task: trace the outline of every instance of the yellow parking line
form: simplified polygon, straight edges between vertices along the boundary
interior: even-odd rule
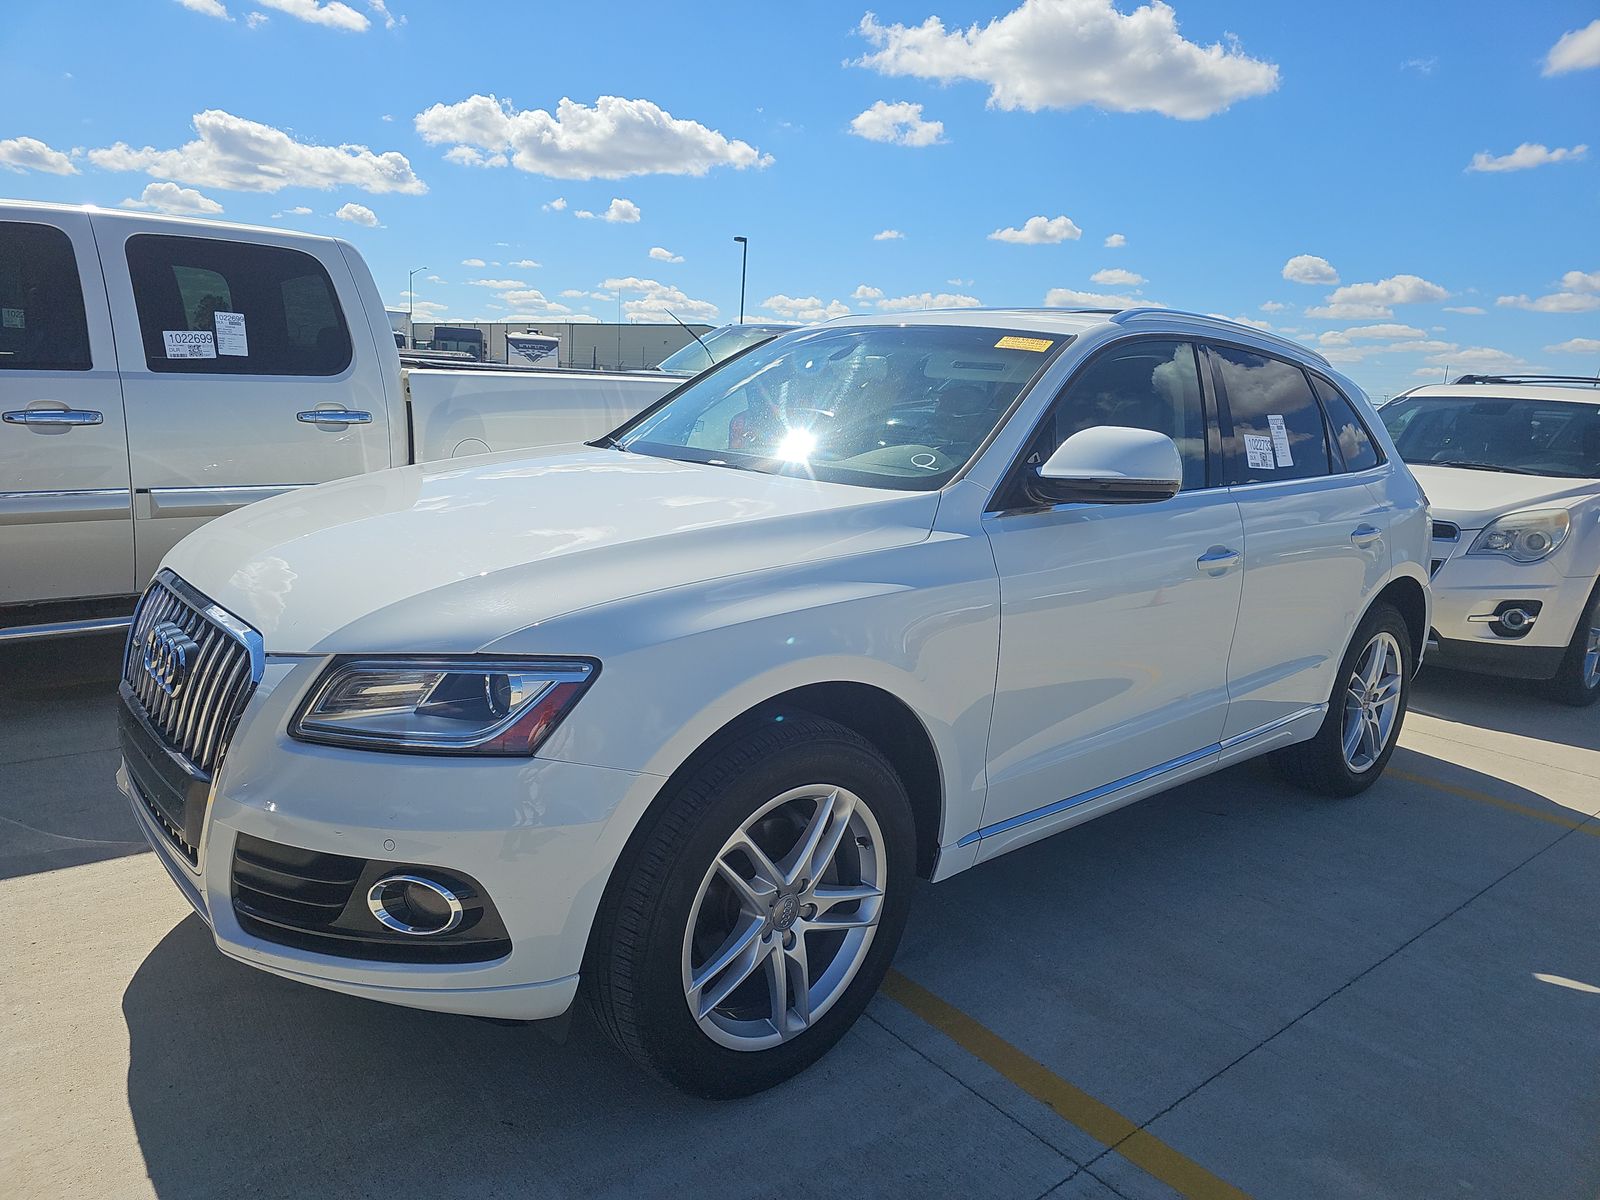
[[[1497,797],[1484,792],[1459,786],[1397,769],[1391,766],[1386,773],[1395,779],[1432,788],[1446,793],[1593,836],[1600,836],[1600,824],[1592,820],[1577,819],[1541,810]]]
[[[971,1017],[894,969],[889,972],[881,991],[1028,1094],[1052,1108],[1060,1117],[1113,1150],[1165,1185],[1194,1200],[1250,1200],[1247,1194],[1217,1177],[1107,1105],[1057,1075]]]

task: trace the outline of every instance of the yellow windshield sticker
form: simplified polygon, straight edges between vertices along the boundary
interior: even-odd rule
[[[1009,349],[1042,352],[1048,351],[1054,344],[1052,339],[1015,336],[1004,336],[994,346],[998,349]]]

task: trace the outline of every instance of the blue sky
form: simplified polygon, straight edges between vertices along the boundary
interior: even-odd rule
[[[1532,5],[1174,0],[1172,7],[1111,0],[918,0],[709,6],[326,0],[12,0],[0,38],[0,68],[15,99],[0,121],[0,193],[23,198],[161,207],[350,237],[367,258],[389,303],[404,307],[407,270],[417,266],[418,318],[594,318],[735,320],[739,306],[737,233],[750,237],[749,314],[763,316],[898,311],[924,303],[1159,303],[1261,321],[1317,346],[1378,397],[1461,369],[1600,371],[1600,5],[1558,0]]]

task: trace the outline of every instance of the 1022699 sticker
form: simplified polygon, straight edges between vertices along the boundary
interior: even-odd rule
[[[163,332],[167,359],[213,359],[217,357],[216,347],[211,330],[182,330],[178,331],[168,330]]]

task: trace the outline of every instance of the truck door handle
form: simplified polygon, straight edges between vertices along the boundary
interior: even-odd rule
[[[1351,540],[1357,547],[1365,547],[1378,541],[1382,536],[1382,531],[1372,525],[1363,523],[1354,530],[1351,535]]]
[[[0,419],[9,424],[36,426],[90,426],[103,424],[103,415],[100,411],[67,409],[30,409],[4,412]]]
[[[319,409],[298,412],[295,417],[299,422],[317,424],[366,424],[372,421],[372,415],[370,411],[339,409]]]
[[[1197,559],[1197,565],[1200,570],[1212,575],[1219,575],[1240,564],[1243,556],[1237,551],[1220,545],[1211,547]]]

